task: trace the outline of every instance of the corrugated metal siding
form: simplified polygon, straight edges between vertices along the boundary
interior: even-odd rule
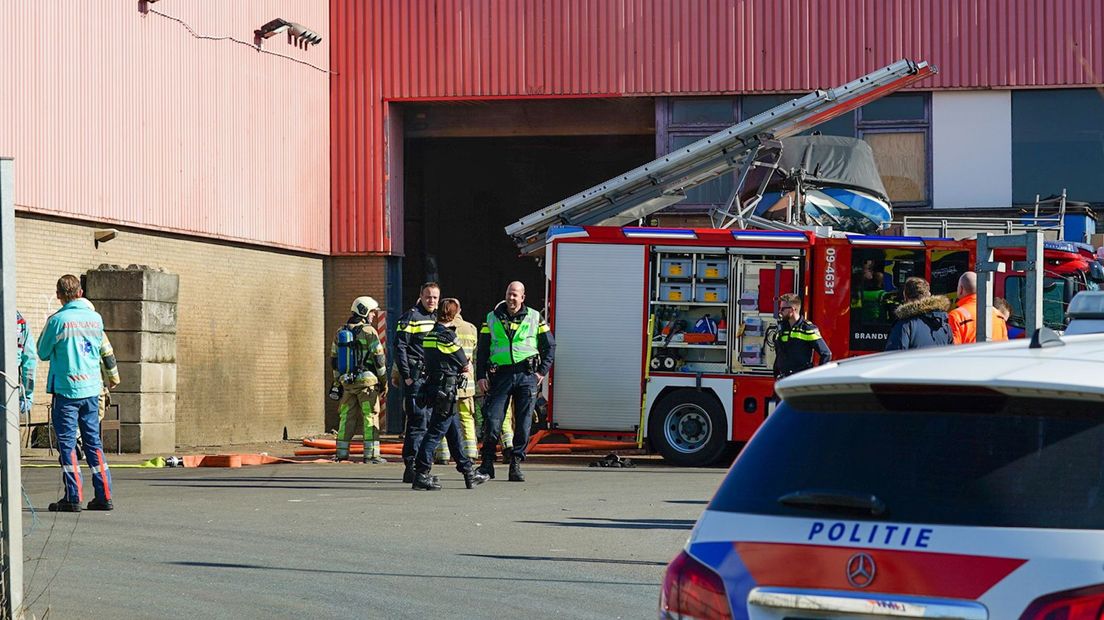
[[[1091,0],[378,0],[331,0],[331,30],[334,34],[333,127],[334,182],[333,251],[340,254],[395,251],[384,231],[384,101],[401,99],[690,94],[798,91],[839,84],[905,56],[930,61],[942,70],[922,88],[999,88],[1090,85],[1104,83],[1104,1]]]
[[[209,2],[205,0],[177,0],[149,5],[151,13],[141,14],[138,1],[86,2],[0,2],[0,31],[7,43],[0,67],[0,153],[16,158],[16,204],[22,210],[251,242],[319,253],[329,252],[329,41],[328,1],[270,0],[255,2]],[[288,44],[284,34],[266,40],[263,48],[292,57],[282,58],[252,50],[253,31],[276,16],[298,22],[324,35],[324,42],[305,51]],[[196,38],[182,25],[153,11],[180,18],[200,36],[233,37],[246,43]],[[295,60],[319,65],[319,71]]]

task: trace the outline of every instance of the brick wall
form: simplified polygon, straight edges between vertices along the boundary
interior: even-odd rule
[[[353,299],[363,295],[371,295],[383,309],[386,305],[386,258],[381,256],[340,256],[325,259],[324,277],[326,302],[325,315],[325,333],[323,341],[326,357],[323,363],[324,375],[322,389],[328,390],[332,382],[332,375],[328,356],[332,340],[336,332],[349,316]],[[327,399],[325,414],[326,430],[335,429],[338,423],[337,404]],[[390,317],[393,322],[397,317]]]
[[[323,321],[323,258],[121,228],[117,238],[94,248],[92,225],[21,215],[16,220],[17,303],[37,339],[46,318],[59,307],[54,291],[57,278],[66,273],[80,275],[102,264],[144,264],[180,275],[177,348],[176,443],[183,446],[209,445],[281,439],[285,426],[291,438],[323,431],[324,378]],[[39,366],[35,416],[44,418],[46,363]]]

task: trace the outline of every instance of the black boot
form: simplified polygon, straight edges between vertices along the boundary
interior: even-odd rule
[[[525,482],[525,478],[520,467],[520,460],[516,458],[511,460],[509,471],[509,481],[514,482]]]
[[[495,452],[483,452],[482,464],[478,467],[477,471],[482,474],[486,475],[490,480],[495,478],[494,462],[495,460]]]
[[[488,476],[477,469],[464,473],[465,484],[467,489],[471,489],[489,480],[489,476]]]
[[[425,490],[434,491],[442,489],[441,487],[434,478],[436,478],[426,473],[416,473],[412,485],[412,489],[417,490]]]
[[[48,512],[81,512],[82,508],[80,502],[71,502],[64,499],[61,499],[56,502],[48,504]]]
[[[506,465],[511,464],[512,460],[512,448],[508,447],[504,447],[502,453],[502,463]]]
[[[409,484],[414,482],[415,478],[415,474],[412,462],[406,461],[403,475],[402,482]]]

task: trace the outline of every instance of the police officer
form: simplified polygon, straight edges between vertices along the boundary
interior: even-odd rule
[[[415,306],[401,315],[397,324],[396,347],[396,364],[403,390],[403,402],[405,417],[404,443],[402,455],[405,466],[402,482],[412,483],[414,478],[414,462],[425,433],[430,412],[428,408],[419,405],[417,395],[422,386],[423,356],[422,340],[433,328],[436,321],[434,316],[440,297],[440,286],[434,282],[427,282],[421,286],[419,300]]]
[[[432,411],[427,430],[416,457],[414,479],[411,487],[416,490],[440,490],[441,487],[431,475],[434,453],[443,436],[455,457],[457,470],[464,476],[466,488],[471,489],[489,479],[487,475],[474,469],[473,461],[462,448],[457,411],[457,393],[472,367],[457,337],[453,323],[460,309],[460,303],[455,299],[449,298],[442,301],[437,311],[437,322],[430,333],[423,338],[425,379],[419,399],[422,404],[428,404]]]
[[[825,364],[831,360],[832,354],[816,326],[801,315],[801,299],[795,294],[789,293],[779,296],[780,305],[779,310],[781,323],[776,341],[776,356],[774,366],[774,376],[779,379],[814,366],[813,359],[814,351],[819,355],[819,364]]]
[[[341,461],[349,458],[350,443],[356,424],[357,415],[363,416],[364,444],[363,459],[365,463],[380,464],[388,462],[380,455],[379,428],[379,399],[386,397],[387,386],[385,354],[377,332],[371,323],[379,304],[371,296],[361,296],[354,300],[351,310],[352,314],[344,326],[338,331],[331,348],[331,362],[334,378],[334,387],[331,391],[331,397],[339,396],[339,424],[335,460]]]
[[[477,431],[476,404],[485,402],[485,394],[476,390],[476,383],[473,369],[469,369],[465,374],[465,384],[458,392],[458,413],[464,453],[470,458],[475,459],[479,458],[478,446],[479,436]],[[470,362],[475,363],[479,328],[464,319],[458,314],[453,323],[457,337]],[[509,454],[513,438],[513,424],[512,405],[508,404],[502,430],[501,443],[506,464],[509,464]],[[451,456],[446,441],[438,445],[435,457],[435,464],[445,464]],[[482,415],[478,420],[482,423]]]
[[[507,402],[512,399],[514,406],[514,440],[510,458],[509,481],[524,482],[524,477],[519,464],[525,460],[537,388],[553,364],[555,348],[554,340],[548,326],[537,311],[524,305],[525,286],[516,280],[508,285],[506,296],[487,317],[480,331],[477,358],[479,386],[487,394],[484,410],[484,427],[481,471],[493,479],[494,473],[495,447],[501,436]]]

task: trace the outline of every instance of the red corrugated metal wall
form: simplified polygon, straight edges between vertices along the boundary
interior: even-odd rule
[[[325,254],[330,246],[329,97],[329,8],[327,0],[263,0],[247,2],[176,0],[149,4],[150,12],[142,14],[138,0],[115,0],[108,2],[0,2],[0,37],[6,42],[0,72],[0,154],[16,158],[15,203],[22,210],[258,243]],[[252,47],[253,31],[276,16],[302,23],[326,37],[321,44],[301,51],[280,34],[266,41],[262,48],[291,58],[260,53]]]
[[[690,94],[805,90],[839,84],[904,56],[930,61],[942,71],[923,88],[1001,88],[1092,85],[1104,83],[1104,3],[1100,0],[373,0],[331,0],[331,30],[334,39],[331,117],[333,121],[333,253],[342,254],[402,252],[387,235],[384,162],[386,101],[399,99]]]

